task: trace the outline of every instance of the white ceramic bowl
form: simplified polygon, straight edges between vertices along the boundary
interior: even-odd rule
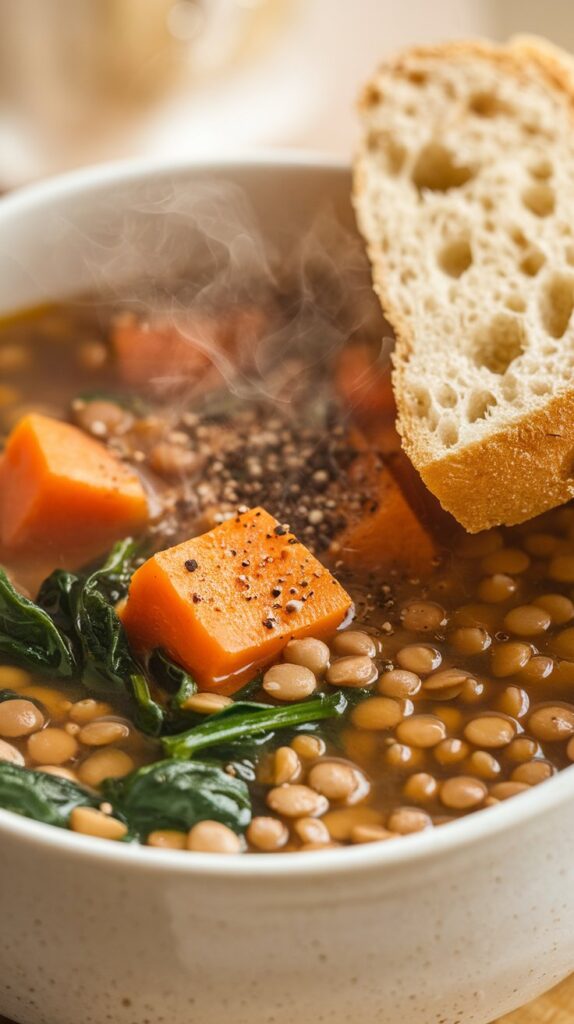
[[[126,847],[69,834],[0,811],[0,1012],[24,1024],[288,1024],[296,1020],[321,1024],[466,1024],[489,1021],[536,996],[574,970],[574,767],[522,796],[431,832],[381,844],[302,855],[222,857]],[[231,180],[247,190],[268,231],[279,238],[285,226],[302,230],[327,196],[343,223],[351,225],[348,170],[325,161],[276,157],[256,161],[211,165],[132,165],[89,170],[24,190],[0,202],[0,313],[108,282],[110,273],[128,279],[150,265],[154,273],[169,272],[187,248],[191,227],[187,218],[165,216],[167,197],[192,194],[199,179]]]

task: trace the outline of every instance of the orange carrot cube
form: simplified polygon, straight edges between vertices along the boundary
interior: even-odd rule
[[[291,638],[310,636],[326,638],[335,632],[351,606],[351,598],[327,569],[284,527],[260,507],[230,519],[206,533],[153,556],[134,573],[123,618],[132,645],[140,652],[160,647],[195,676],[202,688],[231,692],[277,656]]]
[[[127,534],[141,530],[147,521],[147,501],[139,477],[101,444],[74,426],[39,414],[29,414],[16,425],[8,439],[0,468],[0,543],[5,550],[54,552],[89,558],[102,552],[115,540]]]

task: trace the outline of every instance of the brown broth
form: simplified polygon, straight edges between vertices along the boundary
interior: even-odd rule
[[[281,754],[286,765],[296,764],[291,784],[308,786],[314,764],[354,766],[356,787],[348,797],[333,797],[298,817],[273,810],[272,793],[278,770],[275,749],[293,743],[295,733],[277,734],[250,767],[256,817],[284,818],[285,830],[271,838],[246,844],[246,849],[307,849],[322,844],[304,837],[299,817],[323,816],[334,843],[360,842],[440,824],[511,795],[514,787],[497,788],[500,783],[531,781],[567,767],[574,758],[574,635],[567,634],[574,617],[574,519],[574,508],[557,509],[527,524],[469,538],[446,518],[430,524],[442,537],[435,566],[429,574],[386,567],[367,573],[347,569],[337,550],[337,536],[373,497],[354,490],[349,472],[357,453],[352,431],[356,411],[344,407],[332,384],[338,352],[319,362],[315,348],[294,350],[274,365],[268,391],[238,363],[224,382],[212,371],[193,389],[171,379],[137,387],[119,379],[109,339],[118,310],[108,306],[76,304],[45,309],[0,326],[0,432],[4,438],[26,410],[37,410],[76,422],[141,472],[152,495],[154,513],[149,533],[150,547],[157,550],[209,529],[239,506],[262,505],[327,563],[355,600],[355,618],[346,628],[366,632],[376,642],[376,681],[366,689],[347,687],[351,705],[343,723],[305,727],[300,731],[324,738],[325,752],[309,760]],[[92,749],[78,739],[76,702],[87,697],[81,688],[28,677],[8,667],[0,668],[0,689],[13,689],[43,707],[46,727],[56,727],[77,738],[78,748],[62,766],[82,781]],[[435,691],[427,673],[420,672],[421,686],[409,699],[394,698],[384,675],[402,666],[405,647],[421,643],[435,649],[440,664],[435,671],[460,670]],[[128,755],[133,768],[160,757],[159,746],[132,726],[127,738],[110,746]],[[37,569],[3,559],[16,581],[34,590],[39,582]],[[547,620],[542,598],[548,594],[566,597],[558,622]],[[30,740],[3,736],[30,765]],[[376,729],[377,715],[396,713],[400,721]],[[101,720],[123,716],[124,710],[112,702]],[[181,836],[152,843],[182,848]],[[356,825],[374,826],[375,832],[352,831],[353,815]],[[425,813],[394,815],[393,811],[411,807]],[[545,706],[554,707],[555,713],[531,716]],[[528,610],[507,619],[509,611],[525,606]],[[529,744],[508,742],[508,736],[533,741]],[[275,703],[261,690],[254,699]],[[463,782],[445,789],[445,781],[461,778]],[[329,691],[329,682],[319,678],[320,689]],[[481,747],[476,731],[492,745]],[[423,773],[432,779],[407,782]],[[391,703],[368,704],[374,697]]]

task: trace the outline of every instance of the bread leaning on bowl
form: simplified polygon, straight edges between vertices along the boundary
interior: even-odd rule
[[[566,54],[542,41],[524,37],[501,47],[484,42],[463,42],[407,50],[382,66],[363,92],[361,103],[363,134],[354,172],[354,202],[360,229],[367,242],[376,291],[397,336],[393,377],[403,446],[428,487],[469,531],[522,522],[574,496],[574,64]]]

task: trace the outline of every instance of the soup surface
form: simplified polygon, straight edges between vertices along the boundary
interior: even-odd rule
[[[289,295],[264,308],[246,304],[196,318],[145,313],[139,303],[76,302],[5,322],[0,331],[0,420],[5,459],[0,471],[2,524],[0,620],[0,807],[78,832],[158,847],[231,853],[303,851],[390,839],[437,826],[525,791],[574,761],[574,508],[564,507],[523,526],[468,537],[436,508],[400,452],[386,364],[368,333],[345,332],[325,354],[317,325],[288,346]],[[111,489],[117,511],[111,516],[107,481],[87,479],[94,450],[82,447],[84,438],[98,443],[119,467]],[[16,471],[23,462],[36,488],[32,502]],[[47,450],[53,420],[73,426]],[[119,528],[131,519],[137,530],[133,543]],[[145,526],[137,511],[138,487],[146,501]],[[231,544],[245,528],[245,547]]]

